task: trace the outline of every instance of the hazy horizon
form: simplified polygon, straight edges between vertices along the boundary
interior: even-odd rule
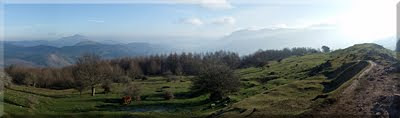
[[[161,2],[154,0],[129,3],[99,4],[102,0],[85,3],[80,3],[79,0],[72,2],[60,3],[48,1],[43,1],[38,3],[20,0],[21,3],[16,2],[6,1],[4,6],[5,22],[5,40],[48,40],[78,34],[84,35],[90,37],[110,37],[116,40],[125,40],[137,37],[152,37],[156,36],[163,37],[208,37],[218,39],[240,30],[278,29],[282,28],[291,29],[305,29],[317,25],[335,29],[347,36],[351,37],[362,42],[367,42],[379,39],[390,37],[395,35],[395,13],[397,0],[374,0],[364,1],[358,0],[346,1],[342,0],[336,1],[302,1],[285,0],[280,2],[272,1],[256,1],[248,2],[240,0],[196,0],[188,1],[170,0]]]

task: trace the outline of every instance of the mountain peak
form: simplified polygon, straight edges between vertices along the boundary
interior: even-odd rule
[[[82,35],[78,34],[76,34],[74,35],[61,38],[62,39],[86,39],[86,37]]]

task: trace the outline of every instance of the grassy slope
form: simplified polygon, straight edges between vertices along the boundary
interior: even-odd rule
[[[186,81],[182,82],[178,81],[174,82],[167,82],[163,77],[151,77],[149,80],[136,82],[142,85],[143,96],[149,96],[147,99],[139,102],[134,102],[127,106],[123,106],[119,105],[118,100],[121,98],[124,84],[113,84],[113,92],[108,94],[98,94],[94,97],[88,95],[90,91],[86,91],[81,97],[77,91],[71,89],[65,90],[53,90],[36,88],[21,86],[13,86],[12,89],[6,89],[4,101],[5,101],[5,112],[13,115],[32,114],[55,115],[89,115],[91,114],[97,117],[99,116],[122,116],[131,115],[136,116],[163,117],[172,117],[181,115],[190,116],[197,116],[202,115],[198,112],[191,112],[191,110],[201,111],[197,109],[202,108],[203,103],[207,96],[202,96],[191,98],[184,98],[177,96],[176,99],[167,101],[162,99],[161,94],[164,92],[155,92],[161,90],[165,86],[171,87],[163,89],[173,92],[176,94],[184,94],[189,91],[190,81]],[[145,110],[156,110],[167,111],[160,113],[132,112],[135,111],[141,111]],[[97,91],[103,91],[99,87]],[[31,107],[29,103],[33,104]],[[171,110],[165,110],[167,109],[173,109]]]
[[[123,84],[113,84],[113,93],[107,94],[99,94],[95,97],[89,96],[89,91],[86,91],[84,95],[80,96],[78,92],[72,89],[66,90],[55,90],[43,89],[20,86],[15,86],[11,89],[5,90],[5,112],[14,115],[29,114],[66,115],[93,117],[109,116],[120,117],[128,116],[151,117],[199,117],[208,115],[223,107],[219,107],[212,109],[207,109],[211,103],[206,101],[207,95],[190,98],[179,96],[187,94],[191,84],[188,77],[183,78],[184,82],[166,82],[165,78],[161,77],[150,77],[150,80],[140,81],[135,81],[142,86],[144,95],[149,97],[145,100],[139,102],[135,102],[128,106],[122,106],[115,102],[122,97]],[[310,101],[318,95],[327,94],[323,92],[324,86],[320,83],[331,81],[321,74],[309,77],[308,73],[311,69],[330,60],[333,66],[323,71],[332,71],[347,63],[366,59],[365,55],[371,55],[370,52],[376,52],[380,54],[392,55],[392,52],[372,44],[355,45],[350,48],[333,52],[329,54],[315,54],[303,56],[291,57],[278,62],[274,61],[261,68],[248,68],[235,71],[240,75],[243,85],[240,91],[231,96],[236,103],[225,109],[237,108],[247,110],[242,113],[235,111],[225,113],[222,115],[227,117],[240,116],[245,116],[251,113],[254,108],[257,110],[253,116],[266,114],[270,115],[274,114],[281,115],[297,115],[311,109],[316,105],[320,104],[323,100]],[[162,99],[159,91],[165,86],[169,86],[168,90],[174,93],[177,97],[176,99],[167,101]],[[274,79],[266,82],[261,82],[260,79],[274,77]],[[382,58],[373,54],[372,54],[373,58]],[[135,111],[150,111],[148,112],[133,112]],[[33,106],[30,106],[29,102],[33,102]],[[98,91],[102,91],[99,87]]]
[[[244,75],[243,74],[243,78],[256,79],[260,76],[266,76],[271,72],[278,72],[279,79],[271,80],[261,86],[265,86],[261,93],[250,97],[236,103],[231,107],[234,108],[247,109],[244,113],[233,112],[229,112],[224,114],[225,117],[231,117],[238,116],[243,117],[251,113],[254,108],[258,111],[262,111],[262,114],[270,114],[268,115],[277,114],[281,115],[284,114],[298,114],[302,112],[312,104],[308,101],[317,95],[322,93],[323,86],[320,83],[324,81],[326,77],[322,76],[308,77],[307,73],[309,69],[310,69],[323,63],[329,58],[329,54],[315,54],[299,57],[292,57],[282,60],[282,62],[273,62],[269,64],[270,68],[258,68],[246,69],[242,70],[242,73],[249,73]],[[248,71],[252,71],[251,73]]]
[[[329,59],[332,65],[332,66],[323,70],[323,72],[331,72],[337,69],[347,63],[356,62],[359,60],[385,60],[383,55],[394,56],[392,51],[380,47],[380,46],[373,44],[359,44],[346,49],[340,50],[327,54],[308,55],[301,57],[292,57],[284,60],[280,63],[276,62],[271,63],[269,68],[254,68],[241,70],[242,72],[247,74],[242,78],[258,78],[258,76],[262,76],[271,71],[279,72],[279,79],[271,80],[265,84],[261,84],[261,86],[266,86],[267,89],[260,94],[247,98],[234,104],[231,108],[227,108],[227,112],[223,113],[223,117],[258,117],[276,115],[280,116],[283,115],[288,116],[299,115],[313,109],[324,102],[324,99],[320,99],[313,101],[314,98],[319,95],[329,95],[329,98],[334,98],[335,95],[351,82],[351,80],[344,83],[334,91],[327,93],[323,92],[324,87],[322,83],[333,81],[328,79],[322,73],[314,76],[310,76],[306,74],[309,69],[323,63]],[[297,64],[297,67],[293,66]]]

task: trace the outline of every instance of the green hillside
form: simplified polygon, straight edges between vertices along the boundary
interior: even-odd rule
[[[276,115],[278,116],[285,115],[291,116],[296,115],[302,115],[309,112],[323,104],[328,100],[334,98],[342,88],[348,85],[355,76],[370,66],[369,60],[381,64],[389,64],[396,60],[393,52],[375,44],[360,44],[348,48],[327,53],[312,54],[301,56],[294,56],[278,61],[272,61],[262,67],[255,67],[239,69],[234,72],[240,76],[240,80],[242,85],[239,91],[230,96],[232,102],[225,103],[221,102],[212,102],[207,99],[209,95],[191,96],[190,89],[192,76],[183,76],[176,81],[167,81],[167,77],[155,76],[150,77],[146,80],[135,80],[134,83],[141,85],[143,89],[142,93],[144,97],[141,101],[135,101],[131,104],[126,106],[120,104],[119,102],[122,97],[122,92],[126,84],[112,84],[112,93],[102,94],[103,89],[98,85],[98,95],[94,97],[89,95],[90,91],[85,91],[83,95],[79,95],[78,91],[72,89],[62,90],[54,90],[14,85],[4,90],[4,105],[5,117],[39,115],[42,117],[151,117],[173,117],[177,118],[186,117],[205,117],[210,116],[229,117],[256,117]],[[169,100],[164,100],[163,95],[164,91],[169,91],[175,94],[175,99]]]
[[[332,52],[328,54],[308,55],[300,57],[292,57],[284,60],[280,63],[274,63],[271,67],[273,68],[252,69],[259,71],[247,74],[247,76],[254,76],[275,70],[280,73],[279,78],[266,82],[267,89],[260,94],[244,99],[221,111],[215,113],[220,116],[229,118],[234,117],[269,117],[274,116],[281,117],[285,117],[302,115],[320,107],[336,97],[342,89],[349,85],[354,77],[370,65],[365,60],[371,60],[378,63],[386,64],[395,60],[393,52],[378,45],[374,44],[359,44],[348,48]]]

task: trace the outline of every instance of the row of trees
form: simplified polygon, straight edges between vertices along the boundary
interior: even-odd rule
[[[20,85],[26,85],[36,87],[44,88],[59,89],[72,88],[74,85],[74,78],[72,74],[73,67],[55,68],[35,68],[20,66],[12,65],[5,68],[5,72],[12,78],[12,83]]]
[[[76,63],[75,65],[62,68],[36,68],[12,65],[4,69],[13,79],[13,83],[21,85],[26,85],[35,87],[57,89],[62,89],[75,88],[81,92],[88,88],[90,88],[94,97],[96,90],[95,86],[101,84],[105,90],[109,89],[112,82],[122,83],[126,83],[134,79],[146,79],[146,76],[151,75],[163,75],[167,76],[174,75],[198,75],[200,72],[204,64],[212,62],[226,65],[230,65],[229,68],[237,68],[240,61],[238,54],[224,51],[217,51],[219,52],[195,54],[189,53],[176,54],[176,53],[165,55],[159,55],[144,57],[128,58],[124,58],[108,60],[103,60],[99,55],[93,54],[85,54],[76,59]]]
[[[240,63],[240,58],[237,53],[222,51],[210,53],[197,53],[195,54],[191,53],[187,53],[177,54],[175,53],[167,55],[157,55],[145,57],[125,58],[110,60],[110,64],[119,66],[126,74],[133,78],[140,78],[140,75],[161,75],[171,73],[177,75],[195,75],[199,74],[200,69],[203,64],[211,62],[216,62],[227,65],[231,68],[237,68]]]
[[[296,48],[288,49],[290,48],[286,48],[282,50],[260,50],[252,54],[243,57],[240,64],[240,67],[260,67],[265,65],[268,64],[269,61],[274,61],[278,60],[279,61],[282,59],[292,56],[300,56],[308,54],[317,53],[321,53],[321,51],[316,49],[310,48]],[[323,47],[324,51],[330,50],[328,49],[330,48],[326,49],[326,47],[327,46]]]
[[[233,74],[233,69],[244,67],[257,66],[262,66],[268,63],[268,61],[278,60],[295,55],[303,55],[313,53],[319,53],[319,50],[307,48],[292,48],[294,49],[270,50],[260,51],[242,58],[236,53],[224,51],[220,51],[209,53],[184,53],[178,54],[174,53],[167,55],[157,55],[141,57],[131,57],[107,60],[102,59],[101,57],[95,54],[85,54],[76,59],[76,65],[60,68],[31,68],[20,66],[10,66],[4,69],[13,79],[14,84],[26,85],[44,88],[60,89],[75,88],[81,92],[89,87],[92,92],[93,97],[96,92],[95,86],[101,84],[105,91],[109,91],[111,83],[115,82],[124,83],[128,83],[133,79],[146,79],[146,75],[194,75],[199,77],[194,80],[193,90],[200,92],[210,92],[212,97],[218,99],[230,92],[236,91],[239,84],[239,79]]]

